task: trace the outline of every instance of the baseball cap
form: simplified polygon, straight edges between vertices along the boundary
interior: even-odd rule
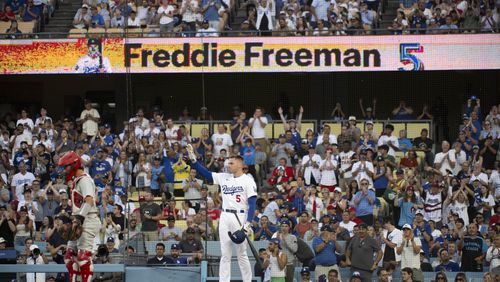
[[[358,227],[361,229],[367,229],[368,227],[369,226],[365,223],[363,222],[359,224],[358,223]]]
[[[175,244],[175,243],[171,245],[171,250],[175,250],[173,249],[177,250],[180,250],[181,249],[179,244]]]
[[[167,221],[175,221],[175,217],[171,215],[167,217]]]
[[[111,128],[110,124],[108,123],[107,123],[103,125],[105,126],[103,127],[107,128]]]
[[[303,267],[300,272],[300,274],[310,274],[310,272],[309,267]]]
[[[95,38],[89,38],[87,42],[87,45],[98,45],[100,44],[100,40],[99,40]]]
[[[384,161],[384,158],[382,156],[378,156],[376,159],[377,163],[378,162]]]
[[[342,193],[342,189],[340,187],[336,187],[334,190],[334,192],[337,192]]]
[[[6,240],[2,237],[0,237],[0,244],[5,243],[6,243]]]
[[[354,207],[350,207],[348,211],[351,212],[356,212],[356,208]]]
[[[407,229],[412,230],[412,226],[409,224],[404,224],[402,228],[403,229]]]
[[[423,217],[424,214],[422,210],[420,209],[418,209],[415,214],[416,215],[422,215]]]
[[[115,240],[113,237],[108,237],[107,240],[107,242],[113,242],[114,244]]]
[[[279,138],[286,138],[286,135],[282,133],[282,134],[279,135]]]
[[[275,196],[275,200],[282,199],[284,199],[282,195],[280,194],[279,194]]]
[[[351,121],[356,121],[356,117],[354,116],[349,116],[348,120]]]
[[[307,147],[310,149],[315,149],[315,146],[312,144],[311,144]]]
[[[469,120],[469,116],[466,114],[463,115],[463,120]]]
[[[29,249],[31,250],[29,251],[32,251],[36,249],[40,249],[39,248],[37,245],[33,244],[34,245],[31,245]]]
[[[19,211],[22,211],[27,212],[28,211],[26,206],[21,206]]]
[[[281,225],[285,224],[290,226],[290,221],[288,219],[284,219],[280,221],[280,225]]]
[[[367,124],[372,124],[373,126],[374,122],[372,120],[368,120],[364,123]]]
[[[273,239],[269,240],[269,242],[274,244],[278,245],[279,249],[281,249],[280,242],[281,241],[277,238],[271,238]]]
[[[331,226],[329,225],[324,225],[321,227],[321,231],[324,231],[333,232],[333,230]]]
[[[361,276],[360,272],[356,271],[355,270],[352,274],[351,278],[361,278]]]
[[[477,145],[474,145],[472,148],[473,150],[481,148]]]
[[[372,108],[371,107],[367,107],[369,108],[366,108],[366,112],[372,112]]]
[[[303,144],[307,144],[308,142],[308,140],[306,139],[302,139],[301,142]]]

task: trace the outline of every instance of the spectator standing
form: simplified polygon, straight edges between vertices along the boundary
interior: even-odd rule
[[[304,178],[306,185],[315,185],[319,184],[321,175],[319,168],[319,166],[321,162],[321,158],[315,151],[315,147],[311,144],[310,143],[309,148],[308,155],[304,156],[302,160],[302,166],[305,168],[304,173]]]
[[[220,0],[202,0],[201,3],[201,11],[200,11],[203,15],[203,17],[204,21],[208,21],[210,27],[216,30],[219,30],[219,23],[220,19],[219,10],[219,8],[220,10],[222,5]]]
[[[224,157],[227,155],[221,156],[221,153],[220,155],[221,150],[225,150],[227,154],[233,146],[233,142],[230,135],[226,132],[227,130],[226,126],[222,124],[218,124],[218,132],[213,134],[211,138],[214,145],[214,149],[213,153],[215,158]]]
[[[265,128],[268,124],[268,119],[263,113],[262,108],[258,107],[255,110],[253,117],[248,120],[248,126],[251,130],[251,134],[254,139],[254,142],[262,147],[263,151],[267,153],[269,152],[267,136],[266,135]]]
[[[283,252],[286,256],[287,260],[285,272],[285,282],[293,282],[294,274],[295,253],[296,253],[298,249],[297,238],[296,236],[290,233],[291,226],[291,222],[287,219],[282,219],[280,222],[280,228],[278,232],[273,235],[273,238],[279,239],[281,248],[282,248]]]
[[[447,141],[443,141],[441,146],[442,150],[443,151],[437,154],[436,155],[434,161],[435,168],[439,170],[440,171],[442,175],[444,175],[448,174],[448,171],[453,171],[456,161],[455,154],[451,151],[450,150],[450,143]]]
[[[378,146],[387,145],[389,148],[388,154],[394,157],[395,155],[395,151],[399,151],[400,150],[399,146],[400,148],[399,142],[397,137],[392,135],[392,134],[394,130],[394,126],[391,124],[387,124],[384,128],[384,135],[380,136],[379,140],[378,141]]]
[[[24,196],[23,196],[25,188],[31,185],[35,178],[32,172],[27,171],[27,167],[25,163],[21,162],[18,167],[19,168],[19,172],[13,176],[11,183],[11,189],[13,197],[13,200],[23,201],[24,200]]]
[[[86,100],[85,103],[85,108],[82,112],[80,116],[80,121],[82,124],[82,133],[83,133],[89,138],[91,138],[97,135],[98,128],[98,124],[100,120],[100,116],[98,111],[92,107],[92,104],[90,100]]]
[[[382,267],[386,269],[389,265],[398,266],[401,260],[401,255],[397,251],[397,247],[402,244],[403,238],[403,232],[396,228],[392,217],[386,217],[384,220],[384,229],[381,230],[380,238],[382,242],[381,246],[381,250],[383,251]]]
[[[163,37],[164,36],[169,36],[171,35],[167,33],[173,32],[172,31],[174,27],[174,14],[175,8],[173,5],[172,6],[170,1],[166,0],[161,0],[161,4],[158,8],[157,13],[157,18],[159,19],[160,27],[160,31]]]
[[[462,237],[458,243],[458,249],[462,251],[461,271],[468,272],[483,272],[483,261],[487,252],[487,247],[486,242],[483,238],[479,236],[477,223],[472,223],[468,225],[468,234]]]
[[[397,253],[401,255],[401,268],[410,268],[412,271],[414,281],[423,281],[423,274],[420,268],[420,252],[422,244],[419,238],[414,236],[414,233],[410,224],[405,224],[402,229],[403,229],[403,239],[401,244],[397,248]]]
[[[150,192],[146,192],[144,196],[145,200],[145,203],[141,205],[140,209],[141,215],[142,228],[141,230],[145,236],[145,240],[152,241],[158,240],[158,223],[161,218],[161,214],[162,214],[160,206],[153,202],[154,198]]]
[[[376,197],[375,192],[368,188],[370,184],[367,179],[361,179],[360,184],[361,190],[356,193],[353,198],[353,202],[356,209],[356,216],[368,225],[372,226],[374,222],[373,212],[374,210]]]
[[[343,251],[340,245],[337,240],[335,232],[330,225],[325,225],[321,227],[321,234],[313,239],[312,246],[315,253],[315,262],[316,266],[315,271],[315,278],[318,279],[322,275],[327,275],[332,268],[340,272],[337,260],[336,252],[341,252]]]
[[[377,241],[373,238],[367,235],[367,224],[361,223],[359,226],[359,230],[356,236],[351,239],[346,249],[346,265],[351,266],[351,275],[355,272],[360,272],[362,282],[371,280],[373,271],[378,267],[378,263],[382,258],[383,254]]]
[[[496,234],[494,237],[494,241],[492,245],[488,248],[485,259],[490,265],[490,269],[492,270],[500,266],[500,234]]]
[[[270,253],[268,256],[268,260],[264,260],[263,267],[264,269],[269,268],[270,272],[269,276],[271,281],[281,282],[285,281],[286,277],[286,264],[288,260],[287,255],[281,251],[280,240],[276,238],[269,240],[268,249]]]

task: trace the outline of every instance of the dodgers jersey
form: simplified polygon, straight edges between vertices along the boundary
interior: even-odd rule
[[[227,173],[212,173],[212,176],[214,183],[220,185],[221,189],[222,199],[222,206],[223,210],[230,209],[248,211],[248,198],[253,196],[257,196],[256,189],[256,184],[253,178],[245,174],[244,174],[239,177],[234,177],[233,174]]]
[[[75,67],[75,72],[78,73],[100,73],[99,64],[100,66],[100,59],[99,57],[93,58],[89,55],[85,55],[79,59]],[[111,73],[112,71],[111,65],[109,59],[106,57],[102,57],[102,69],[103,67],[105,73]]]

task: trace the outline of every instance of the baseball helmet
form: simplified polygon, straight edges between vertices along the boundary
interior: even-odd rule
[[[244,231],[242,230],[238,230],[234,232],[233,233],[229,232],[228,233],[229,236],[232,241],[237,244],[240,244],[244,242],[246,238],[246,235]]]
[[[70,151],[66,153],[59,159],[58,164],[58,166],[62,167],[71,166],[71,170],[69,172],[66,176],[66,180],[68,181],[72,179],[75,175],[77,170],[81,168],[81,160],[79,155],[73,151]]]

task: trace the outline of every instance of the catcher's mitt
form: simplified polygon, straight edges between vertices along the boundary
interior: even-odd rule
[[[79,215],[75,215],[73,216],[72,217],[72,221],[71,228],[70,228],[68,236],[70,241],[74,241],[78,240],[81,236],[83,232],[83,226],[84,217],[83,217]]]

